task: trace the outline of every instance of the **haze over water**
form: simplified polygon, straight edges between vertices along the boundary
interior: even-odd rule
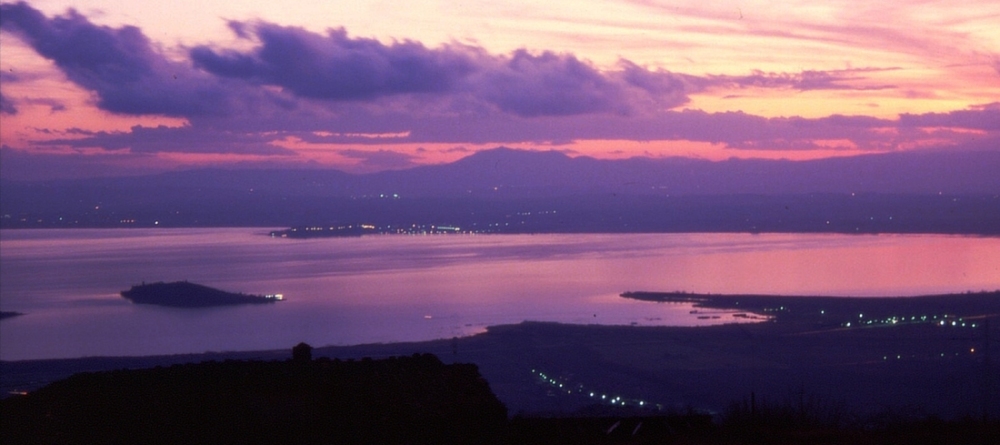
[[[1000,289],[1000,238],[924,235],[738,234],[563,234],[467,236],[375,236],[300,240],[274,239],[258,228],[212,229],[0,230],[0,304],[3,310],[28,314],[0,322],[0,360],[108,355],[142,355],[284,348],[304,340],[313,346],[426,340],[479,333],[487,326],[531,320],[582,323],[657,325],[691,325],[731,321],[725,314],[714,320],[699,320],[687,306],[631,301],[617,296],[626,290],[681,291],[705,293],[864,296],[901,296]],[[283,293],[287,300],[274,305],[191,309],[133,305],[117,293],[139,282],[188,280],[226,290],[260,294]]]

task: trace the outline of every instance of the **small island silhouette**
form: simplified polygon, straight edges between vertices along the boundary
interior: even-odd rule
[[[248,304],[269,304],[283,299],[282,294],[260,295],[253,295],[229,292],[185,281],[171,282],[142,283],[120,293],[122,297],[138,304],[149,304],[165,306],[191,308]]]

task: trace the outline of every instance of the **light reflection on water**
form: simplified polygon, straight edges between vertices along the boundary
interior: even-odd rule
[[[912,235],[735,234],[591,234],[460,236],[379,236],[303,240],[271,239],[264,229],[113,229],[105,230],[0,230],[0,308],[29,314],[0,322],[0,358],[5,360],[96,355],[131,355],[282,348],[303,341],[319,345],[411,341],[479,333],[487,326],[532,320],[571,323],[692,325],[730,321],[731,317],[703,320],[689,313],[690,306],[632,301],[617,297],[624,290],[641,290],[802,295],[910,295],[1000,289],[1000,238]],[[140,282],[187,280],[228,290],[252,293],[283,293],[288,300],[272,305],[191,310],[132,305],[118,296],[118,292]]]

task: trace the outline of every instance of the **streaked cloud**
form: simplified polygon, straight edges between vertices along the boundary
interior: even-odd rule
[[[272,144],[273,136],[259,133],[247,134],[213,130],[205,130],[192,127],[168,127],[164,126],[152,127],[135,126],[128,131],[120,132],[90,132],[78,130],[72,132],[78,137],[50,139],[39,144],[51,146],[65,146],[75,148],[97,148],[109,151],[127,151],[131,153],[151,153],[164,152],[187,153],[233,153],[267,155],[290,155],[294,152]]]

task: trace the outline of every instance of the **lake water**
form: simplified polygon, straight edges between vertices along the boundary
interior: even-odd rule
[[[588,234],[388,236],[294,240],[267,237],[265,228],[209,229],[0,230],[0,309],[28,314],[0,322],[0,360],[115,355],[141,355],[287,348],[303,340],[315,346],[426,340],[472,334],[491,326],[531,320],[589,324],[691,325],[731,321],[733,317],[699,320],[686,305],[630,301],[617,296],[628,290],[864,296],[896,296],[1000,289],[1000,238],[924,235],[747,234]],[[277,304],[203,309],[181,309],[131,304],[118,293],[140,282],[187,280],[227,290],[258,294],[283,293],[287,299]]]

